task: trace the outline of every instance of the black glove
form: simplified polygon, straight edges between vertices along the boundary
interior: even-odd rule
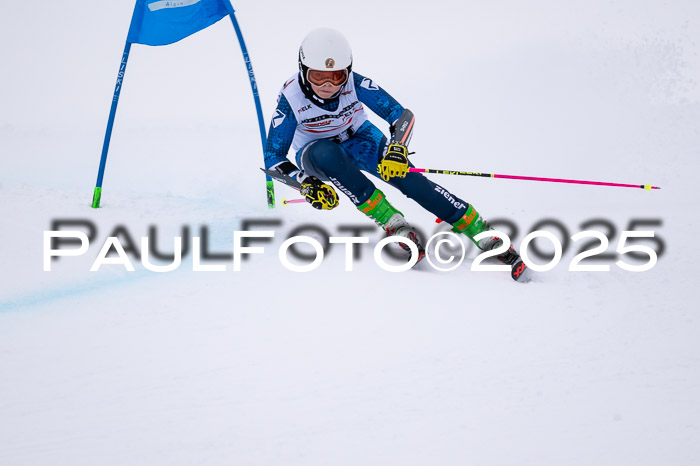
[[[336,191],[330,186],[324,183],[314,176],[307,176],[301,184],[300,192],[305,198],[314,208],[322,210],[330,210],[338,206],[339,201]]]

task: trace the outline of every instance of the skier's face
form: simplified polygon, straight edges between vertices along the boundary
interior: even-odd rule
[[[312,84],[311,83],[311,87],[314,93],[323,99],[327,99],[332,97],[337,94],[340,90],[342,86],[338,86],[334,85],[329,82],[327,82],[320,86]]]
[[[342,70],[322,70],[308,69],[306,77],[313,91],[317,96],[323,99],[327,99],[336,95],[347,81],[348,77],[348,71],[344,69]]]

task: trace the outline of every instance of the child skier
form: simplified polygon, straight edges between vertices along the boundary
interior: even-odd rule
[[[332,29],[321,28],[308,33],[299,50],[299,72],[290,77],[281,89],[269,131],[265,152],[265,168],[281,178],[290,177],[300,183],[300,191],[311,205],[318,209],[333,209],[339,204],[335,189],[322,181],[329,181],[349,198],[358,209],[373,220],[390,235],[398,235],[409,239],[418,246],[419,260],[424,256],[424,250],[415,231],[404,217],[360,170],[381,178],[442,220],[452,225],[454,232],[465,234],[482,250],[490,250],[502,244],[498,237],[489,237],[474,242],[474,236],[492,228],[472,206],[419,173],[410,172],[407,147],[412,134],[414,118],[412,112],[404,107],[370,79],[352,71],[352,55],[350,46],[342,34]],[[526,267],[512,246],[497,258],[513,267],[513,279],[519,279]],[[367,119],[364,105],[390,124],[391,141]],[[290,146],[296,151],[296,165],[286,159]]]

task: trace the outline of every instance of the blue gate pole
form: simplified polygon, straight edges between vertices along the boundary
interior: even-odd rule
[[[266,145],[266,132],[257,85],[253,69],[241,31],[237,21],[232,6],[229,15],[233,24],[242,52],[247,69],[255,103],[262,145],[263,153]],[[266,183],[268,208],[275,208],[274,184],[270,176],[266,174]]]
[[[106,130],[98,173],[95,190],[94,191],[92,205],[93,208],[99,208],[100,204],[102,185],[106,162],[116,111],[121,90],[131,45],[127,40],[124,50],[116,82],[114,94]]]

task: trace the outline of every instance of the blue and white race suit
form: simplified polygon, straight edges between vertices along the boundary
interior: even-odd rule
[[[367,119],[366,107],[392,125],[405,110],[394,98],[370,79],[352,71],[337,98],[329,99],[320,105],[308,98],[303,91],[297,73],[286,81],[279,94],[277,104],[271,123],[264,153],[266,170],[288,161],[287,155],[291,147],[295,153],[296,165],[306,172],[326,181],[330,180],[357,205],[366,201],[374,190],[374,185],[356,169],[369,173],[380,179],[376,168],[386,150],[387,139],[383,133]],[[392,178],[389,183],[438,217],[450,223],[460,218],[467,208],[468,204],[418,173],[410,173],[404,178]],[[315,165],[309,161],[306,151],[320,140],[328,140],[337,144],[354,168],[329,175],[330,170]]]

